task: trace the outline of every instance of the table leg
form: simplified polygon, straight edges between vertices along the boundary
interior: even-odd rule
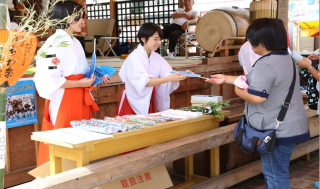
[[[89,164],[89,153],[87,152],[78,152],[77,160],[76,161],[77,163],[77,167],[81,167],[85,166]]]
[[[49,149],[50,163],[50,175],[54,175],[62,172],[62,168],[61,157],[56,157],[55,154],[55,147],[53,145],[49,145]]]
[[[307,154],[301,157],[306,161],[309,161],[310,159],[310,153]]]
[[[220,173],[220,169],[219,152],[219,147],[214,148],[210,149],[210,166],[211,178],[219,175]]]
[[[99,47],[97,47],[97,49],[100,53],[102,58],[104,58],[105,57],[103,53]]]
[[[117,56],[113,49],[111,48],[116,44],[114,43],[118,40],[113,40],[115,41],[111,42],[111,44],[106,40],[107,45],[109,46],[109,49],[106,54],[107,57],[110,52],[111,51],[114,55],[116,58]]]
[[[114,46],[116,41],[118,40],[114,40],[111,45],[111,48],[110,49],[113,53],[116,58],[117,56],[113,49],[112,50],[112,46]]]
[[[191,176],[192,176],[194,172],[193,169],[194,168],[193,165],[193,155],[192,155],[185,157],[185,181],[187,181],[191,180]]]

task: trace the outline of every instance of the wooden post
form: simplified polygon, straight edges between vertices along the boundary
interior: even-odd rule
[[[284,25],[287,31],[288,31],[288,0],[277,0],[277,18],[281,19],[284,23]]]
[[[184,5],[183,0],[179,0],[178,5],[179,8],[184,8]]]
[[[211,178],[215,177],[219,175],[220,175],[220,168],[219,163],[220,165],[219,152],[219,147],[214,148],[210,149],[210,172],[211,172],[210,174]]]
[[[5,88],[2,88],[0,86],[0,189],[3,189],[4,183],[4,170],[5,166],[6,146],[6,122],[5,118],[6,110],[6,94],[4,90],[1,90]]]
[[[36,157],[36,160],[38,160],[38,145],[39,145],[37,140],[36,142],[35,140]],[[34,126],[34,130],[35,132],[39,131],[38,127],[38,123],[35,123]]]
[[[7,12],[6,0],[0,0],[0,29],[4,29],[6,28]]]
[[[0,148],[1,152],[0,157],[0,189],[3,189],[4,183],[4,169],[5,165],[6,139],[6,121],[5,117],[6,111],[6,97],[5,88],[0,87],[0,142],[1,144]],[[7,15],[7,11],[6,0],[0,0],[0,29],[5,29],[6,27]],[[2,54],[0,54],[0,59],[1,61]],[[2,146],[5,148],[3,149],[2,150]],[[2,51],[2,50],[0,51],[1,53]]]
[[[111,37],[118,37],[118,33],[117,32],[118,30],[116,22],[117,22],[116,13],[116,0],[110,0],[110,4],[109,2],[110,8],[110,18],[115,19],[115,23],[113,24],[115,24],[113,28],[112,35]]]
[[[10,158],[9,143],[9,133],[8,135],[9,129],[6,129],[6,150],[5,165],[5,172],[8,173],[11,171],[10,164]]]
[[[187,96],[186,97],[187,99],[191,99],[191,94],[189,89],[186,94]],[[191,84],[190,80],[192,79],[188,78],[186,80],[186,84],[189,85]],[[191,104],[190,100],[189,102],[188,100],[186,104],[188,105],[186,106],[188,106],[192,105]]]
[[[58,173],[61,173],[62,171],[62,166],[61,157],[56,157],[55,154],[55,147],[51,145],[50,144],[49,149],[50,162],[52,162],[54,163],[50,163],[50,175],[54,175]]]
[[[193,155],[192,155],[185,157],[185,181],[190,181],[191,179],[192,174],[193,176]]]

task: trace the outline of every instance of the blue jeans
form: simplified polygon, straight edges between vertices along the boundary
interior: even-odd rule
[[[292,145],[276,145],[274,152],[262,155],[261,156],[261,160],[262,170],[265,180],[266,189],[290,189],[290,185],[289,166],[291,154],[295,144],[290,144]]]

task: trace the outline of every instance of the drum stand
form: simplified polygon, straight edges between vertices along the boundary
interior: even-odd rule
[[[184,43],[182,44],[177,43],[176,48],[175,46],[174,56],[175,54],[177,49],[182,48],[185,52],[185,59],[188,59],[189,58],[188,54],[188,50],[187,48],[188,44],[191,44],[197,48],[200,49],[200,59],[202,59],[202,53],[204,49],[193,42],[191,41],[195,39],[195,34],[193,33],[188,33],[187,29],[186,31],[185,29],[185,33],[180,36],[181,37],[179,38],[184,40]]]

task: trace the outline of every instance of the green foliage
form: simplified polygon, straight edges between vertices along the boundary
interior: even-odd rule
[[[22,18],[19,25],[19,32],[25,32],[23,37],[17,41],[4,43],[2,49],[7,49],[15,43],[21,43],[24,41],[36,37],[33,35],[28,35],[31,33],[35,34],[37,37],[41,37],[49,33],[51,29],[57,26],[64,25],[67,20],[72,19],[77,15],[79,15],[79,11],[78,13],[75,7],[72,14],[63,19],[51,19],[51,13],[55,4],[59,2],[65,0],[58,0],[53,3],[48,2],[44,8],[40,12],[35,10],[35,4],[31,1],[17,0],[24,8],[24,16],[17,16]],[[65,42],[61,42],[60,38],[55,39],[61,43],[54,45],[57,47],[65,47],[70,46]],[[45,57],[47,50],[42,49],[38,51],[36,56],[41,57]],[[7,56],[9,55],[3,55],[0,47],[0,70],[5,63],[5,61],[1,61],[1,57]],[[13,31],[7,26],[11,23],[6,23],[6,29],[8,29],[11,36]],[[35,66],[34,61],[30,67]],[[1,19],[0,24],[6,19]],[[2,14],[2,8],[0,16],[7,14]],[[61,39],[64,36],[60,36]],[[85,11],[85,8],[82,9]]]
[[[61,41],[60,43],[60,40],[64,37],[69,36],[67,35],[59,35],[54,38],[56,39],[54,39],[52,44],[49,44],[49,46],[47,48],[41,47],[38,51],[35,57],[35,59],[40,58],[38,57],[46,58],[46,55],[49,48],[56,47],[56,48],[61,47],[67,47],[72,46],[66,41]],[[33,64],[32,64],[31,67],[35,65]]]
[[[68,41],[63,41],[56,46],[58,47],[67,47],[71,45],[66,42]]]
[[[31,74],[36,72],[36,67],[29,67],[27,71],[26,70],[25,74]]]
[[[209,102],[206,104],[201,105],[203,106],[190,106],[182,109],[186,111],[192,110],[196,110],[198,112],[202,112],[203,114],[203,110],[205,106],[210,106],[210,107],[212,111],[211,115],[216,116],[214,117],[224,118],[224,115],[220,112],[223,107],[228,107],[230,103],[230,101],[224,101],[226,102],[221,102],[217,103],[213,102]]]

